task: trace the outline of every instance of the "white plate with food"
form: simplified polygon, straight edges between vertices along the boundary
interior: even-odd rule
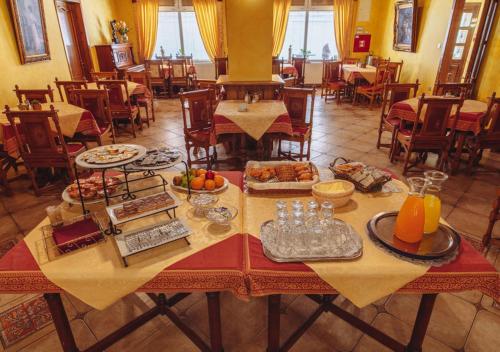
[[[110,145],[102,146],[88,150],[77,156],[76,161],[77,165],[86,168],[107,168],[125,165],[143,157],[147,151],[145,147],[139,145],[129,144],[114,144]]]
[[[87,178],[79,179],[80,187],[82,193],[82,197],[85,203],[89,204],[101,202],[104,200],[104,193],[101,173],[96,172]],[[106,186],[108,197],[115,194],[123,189],[121,177],[122,173],[114,171],[109,171],[106,176]],[[72,184],[65,188],[62,194],[62,200],[70,204],[81,204],[80,193],[76,179]]]

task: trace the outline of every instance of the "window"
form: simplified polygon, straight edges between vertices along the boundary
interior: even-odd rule
[[[161,0],[160,3],[160,10],[158,21],[158,29],[156,45],[154,55],[160,55],[160,47],[163,47],[165,54],[174,56],[183,53],[183,55],[193,55],[193,59],[197,61],[208,61],[209,59],[203,44],[192,5],[192,1],[184,0]]]
[[[288,58],[290,45],[292,50],[292,55],[303,55],[302,49],[307,51],[311,60],[318,60],[334,58],[338,56],[334,34],[333,15],[333,9],[331,5],[325,6],[329,1],[319,0],[293,0],[291,10],[289,14],[288,24],[283,47],[279,57]]]

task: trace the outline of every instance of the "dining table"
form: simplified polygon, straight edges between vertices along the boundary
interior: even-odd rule
[[[146,85],[127,80],[127,91],[123,85],[122,88],[122,96],[128,98],[133,98],[136,96],[144,96],[148,98],[152,97],[152,93]],[[88,89],[98,89],[97,84],[96,82],[91,82],[87,84]],[[128,94],[127,96],[127,92],[128,90]]]
[[[237,171],[219,172],[230,184],[219,196],[222,202],[238,209],[238,216],[225,231],[214,230],[202,220],[191,217],[187,195],[168,186],[181,201],[177,215],[194,229],[188,247],[170,249],[166,247],[133,265],[123,267],[111,243],[111,238],[100,244],[51,261],[43,259],[43,246],[37,245],[37,240],[41,238],[41,227],[49,223],[47,218],[0,259],[0,293],[44,293],[63,351],[78,351],[60,293],[69,292],[89,305],[101,310],[130,292],[146,292],[155,304],[150,309],[99,341],[87,350],[93,351],[104,350],[123,337],[158,315],[166,315],[200,350],[221,352],[223,348],[223,326],[232,322],[221,322],[219,294],[226,290],[242,300],[242,305],[252,297],[266,296],[268,300],[268,351],[288,350],[323,312],[331,312],[393,350],[420,351],[438,293],[478,290],[496,300],[500,299],[498,271],[463,238],[455,256],[440,265],[427,265],[405,261],[376,246],[364,231],[367,221],[380,211],[390,211],[401,206],[409,189],[395,178],[391,181],[401,192],[377,193],[367,194],[356,191],[347,206],[336,210],[336,216],[352,225],[363,240],[363,255],[356,260],[338,261],[278,263],[268,258],[263,249],[260,237],[260,225],[272,217],[277,197],[251,194],[245,190],[244,173]],[[333,302],[333,298],[341,294],[360,308],[390,294],[422,295],[410,340],[406,342],[396,340]],[[305,295],[318,304],[318,308],[282,345],[280,337],[280,307],[281,295]],[[172,307],[193,292],[206,292],[208,311],[208,343],[179,318]],[[330,170],[320,169],[321,180],[332,178]],[[307,202],[313,198],[309,195],[287,198]],[[175,176],[175,172],[161,172],[170,181]],[[66,211],[78,212],[77,206]],[[144,219],[135,226],[144,226]],[[280,199],[286,199],[286,194],[281,194]]]
[[[372,85],[375,81],[376,71],[376,67],[370,65],[366,65],[365,68],[355,64],[343,64],[342,67],[342,77],[344,81],[350,84],[355,85],[359,79],[363,79]]]

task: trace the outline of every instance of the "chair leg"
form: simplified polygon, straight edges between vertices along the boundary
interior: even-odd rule
[[[25,164],[26,169],[31,179],[34,190],[34,192],[36,196],[40,196],[40,190],[36,181],[36,179],[35,174],[33,170],[30,166]]]
[[[190,149],[191,149],[189,144],[186,144],[187,159],[188,167],[191,168],[192,164],[190,153]]]
[[[115,127],[113,121],[111,123],[111,131],[110,131],[112,135],[112,140],[113,144],[116,144],[116,134]]]
[[[146,118],[146,123],[148,128],[150,127],[149,118],[149,105],[147,102],[145,106]],[[142,125],[142,118],[141,120],[141,127]]]
[[[405,177],[409,168],[408,166],[411,154],[412,149],[410,146],[406,151],[405,159],[403,169],[403,174]]]
[[[300,143],[300,149],[299,160],[301,161],[303,160],[303,156],[304,144],[305,143],[304,140],[301,140]]]
[[[472,174],[473,164],[477,156],[477,147],[475,146],[473,146],[469,152],[469,158],[467,168],[467,174],[470,175]]]
[[[310,159],[311,145],[312,137],[309,137],[308,141],[307,152],[307,156],[306,160],[309,161]]]
[[[205,147],[204,149],[206,154],[207,164],[207,170],[210,170],[211,168],[210,151],[210,147]]]
[[[131,124],[132,132],[134,138],[136,138],[135,123],[135,119],[132,115],[131,121],[130,119]]]
[[[151,103],[152,119],[154,123],[155,121],[155,112],[154,99],[155,98],[151,97]]]
[[[336,92],[337,105],[340,105],[341,104],[340,93],[340,89],[337,89]]]

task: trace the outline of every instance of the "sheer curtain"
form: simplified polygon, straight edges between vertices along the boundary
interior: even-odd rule
[[[138,52],[141,62],[146,59],[150,59],[154,51],[156,43],[158,24],[159,0],[138,0],[135,4],[135,15],[138,43]]]
[[[347,58],[351,54],[352,38],[352,32],[354,23],[355,9],[355,4],[354,0],[334,0],[334,23],[336,44],[340,59]]]
[[[216,0],[193,0],[193,5],[200,33],[204,46],[209,57],[212,61],[216,57],[221,56],[219,41],[220,41],[219,35],[217,15],[217,7]]]
[[[273,45],[272,56],[274,57],[279,55],[282,49],[285,38],[287,27],[289,13],[291,4],[291,0],[274,0],[273,7]]]

